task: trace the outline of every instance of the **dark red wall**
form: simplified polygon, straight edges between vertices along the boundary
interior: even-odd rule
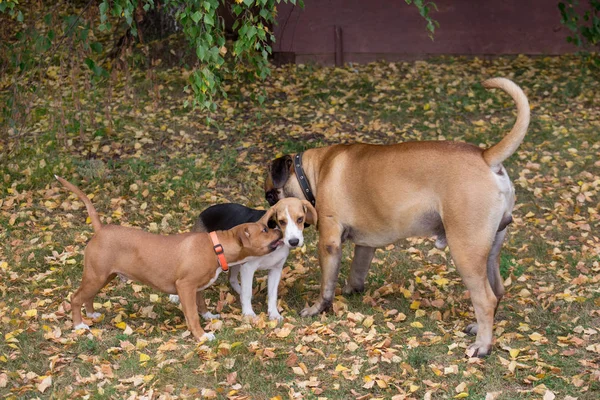
[[[407,5],[404,0],[305,0],[304,10],[286,3],[278,6],[278,24],[275,29],[276,41],[273,52],[295,52],[295,60],[299,63],[310,61],[333,64],[335,59],[334,26],[342,27],[343,62],[365,62],[382,59],[391,61],[423,58],[433,55],[459,55],[546,54],[550,55],[576,52],[577,48],[564,40],[569,33],[561,23],[556,0],[436,0],[438,11],[432,11],[431,16],[441,24],[436,30],[433,42],[428,36],[424,20],[418,13],[416,7]]]

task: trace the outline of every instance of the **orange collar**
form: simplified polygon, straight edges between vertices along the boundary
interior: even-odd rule
[[[210,238],[213,244],[213,247],[218,260],[220,266],[223,271],[228,271],[229,267],[228,268],[228,264],[224,255],[224,251],[223,247],[220,243],[217,235],[215,231],[213,231],[209,233]]]

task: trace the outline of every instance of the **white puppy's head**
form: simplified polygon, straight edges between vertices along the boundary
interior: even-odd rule
[[[283,240],[285,245],[292,248],[296,247],[300,247],[304,244],[303,231],[305,223],[313,225],[317,223],[317,212],[310,202],[294,198],[285,198],[280,200],[272,207],[268,211],[261,219],[264,224],[271,220],[275,222],[277,226],[283,233]]]

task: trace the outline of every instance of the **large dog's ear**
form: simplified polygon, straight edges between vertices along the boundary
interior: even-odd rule
[[[301,200],[302,202],[305,213],[305,223],[308,224],[312,225],[316,225],[318,220],[317,212],[316,210],[309,201],[305,200]]]
[[[279,189],[283,187],[289,178],[293,164],[292,156],[288,155],[285,155],[272,161],[270,168],[270,172],[271,178],[274,188]]]

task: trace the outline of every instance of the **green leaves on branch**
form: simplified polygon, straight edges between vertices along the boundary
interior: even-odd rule
[[[22,22],[23,22],[24,18],[24,17],[21,11],[17,9],[18,1],[14,0],[0,0],[0,13],[6,13],[10,16],[17,19],[17,21]]]
[[[571,30],[575,36],[568,36],[567,41],[573,43],[579,47],[583,47],[587,45],[595,46],[600,44],[600,0],[589,0],[589,7],[578,7],[580,1],[576,0],[568,0],[565,2],[559,2],[558,7],[561,14],[561,23]],[[579,12],[585,9],[583,15]]]
[[[436,27],[439,27],[439,23],[431,18],[429,15],[431,9],[435,9],[437,12],[437,7],[435,3],[422,0],[405,0],[407,4],[411,5],[412,3],[417,8],[421,16],[425,19],[426,23],[426,27],[429,33],[430,38],[433,39],[433,35]]]
[[[590,50],[590,47],[600,46],[600,0],[589,0],[589,6],[579,6],[578,0],[568,0],[565,2],[559,2],[558,6],[561,16],[561,23],[571,30],[575,34],[572,36],[568,36],[567,41],[574,44],[584,50],[583,57],[589,60],[598,67],[600,67],[600,56],[596,53],[588,54],[586,50]],[[583,14],[579,13],[584,10]]]
[[[109,14],[114,17],[119,18],[124,18],[127,23],[131,28],[131,31],[134,36],[137,36],[137,28],[134,22],[134,17],[137,6],[137,0],[103,0],[99,6],[101,25],[98,27],[102,30],[110,30],[112,27],[108,18]],[[147,11],[150,7],[154,7],[154,0],[143,0],[144,5],[143,8]]]
[[[222,82],[226,75],[232,72],[234,76],[244,75],[253,78],[265,79],[270,73],[268,58],[272,51],[271,44],[275,39],[269,27],[275,25],[276,6],[283,0],[236,0],[232,2],[221,0],[164,0],[161,5],[161,12],[167,12],[174,16],[190,46],[195,52],[198,61],[189,77],[189,87],[193,93],[193,105],[211,111],[216,109],[215,96],[224,94]],[[110,17],[124,18],[130,27],[133,35],[137,35],[135,15],[138,11],[138,2],[133,0],[103,0],[99,8],[102,29],[111,29]],[[233,29],[238,39],[231,43],[226,43],[224,21],[217,10],[228,7],[235,18]],[[141,0],[141,6],[145,11],[155,7],[154,0]],[[232,62],[226,64],[226,57]],[[296,0],[288,0],[295,4]]]

